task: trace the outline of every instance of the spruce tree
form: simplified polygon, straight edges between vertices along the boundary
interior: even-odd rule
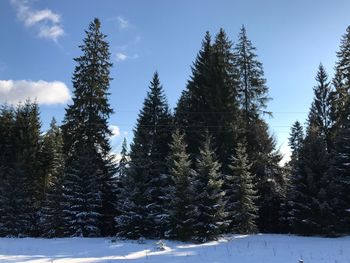
[[[171,198],[169,215],[170,217],[170,228],[167,234],[172,238],[184,241],[190,240],[193,234],[193,226],[195,215],[195,201],[193,179],[195,175],[195,171],[191,167],[191,160],[189,154],[187,154],[186,149],[187,145],[185,143],[183,134],[176,130],[172,136],[172,142],[170,146],[171,150],[169,158],[169,167],[170,173],[173,183],[173,188],[171,192]]]
[[[256,49],[248,38],[245,27],[242,26],[239,36],[238,42],[235,48],[236,59],[235,60],[235,65],[239,73],[240,80],[239,87],[239,95],[245,123],[248,130],[251,119],[255,118],[266,109],[267,103],[270,99],[268,96],[268,88],[266,85],[266,80],[264,77],[264,73],[262,63],[257,60]]]
[[[349,196],[350,186],[350,172],[349,168],[350,158],[350,122],[349,118],[350,114],[348,113],[348,117],[345,119],[343,119],[343,124],[337,133],[335,140],[335,147],[331,164],[330,174],[331,178],[332,204],[334,211],[335,219],[334,217],[335,228],[336,233],[344,233],[348,234],[350,227],[350,221],[349,217],[350,211],[350,200]]]
[[[14,141],[16,154],[14,166],[18,184],[21,189],[21,193],[22,199],[20,204],[21,208],[17,217],[21,224],[21,229],[20,234],[27,236],[38,236],[40,233],[40,208],[43,200],[44,178],[41,168],[40,158],[41,138],[40,132],[41,124],[39,116],[39,110],[38,103],[27,101],[25,103],[17,107],[15,115]]]
[[[292,162],[294,159],[295,161],[299,160],[300,151],[301,151],[303,144],[304,140],[304,136],[303,127],[300,123],[299,121],[295,121],[291,128],[291,131],[289,141],[289,146],[291,147],[292,153],[291,158]]]
[[[327,75],[322,65],[320,65],[316,76],[317,85],[314,88],[314,100],[311,106],[308,118],[308,125],[305,140],[302,139],[301,129],[298,127],[294,127],[293,136],[290,141],[293,148],[293,153],[291,163],[292,167],[290,197],[290,220],[293,226],[292,228],[295,232],[303,234],[326,234],[332,232],[334,227],[334,218],[331,200],[331,179],[329,174],[330,164],[330,152],[332,148],[331,132],[332,126],[331,108],[332,98],[330,86],[327,80]]]
[[[291,128],[291,131],[289,139],[289,145],[291,148],[292,152],[291,156],[291,160],[286,164],[288,171],[287,185],[285,201],[284,202],[281,213],[281,221],[284,226],[283,230],[287,231],[291,231],[292,226],[296,219],[294,209],[293,211],[294,205],[294,196],[297,185],[296,184],[298,175],[298,168],[299,162],[301,155],[301,151],[303,147],[304,139],[304,134],[303,127],[299,121],[295,121]]]
[[[246,153],[245,147],[243,144],[239,143],[236,150],[236,156],[232,158],[232,165],[230,165],[231,173],[230,175],[226,177],[232,187],[229,191],[225,191],[228,198],[226,205],[227,218],[229,222],[228,231],[244,234],[254,233],[257,232],[257,227],[256,220],[258,216],[258,209],[255,204],[257,192],[254,185],[252,176],[250,173],[250,168],[251,164],[248,163],[248,157]]]
[[[0,114],[0,236],[17,236],[20,234],[22,225],[20,221],[17,217],[21,211],[21,207],[20,207],[22,199],[21,191],[22,189],[20,179],[16,173],[16,168],[15,164],[16,152],[14,143],[15,113],[13,108],[8,106],[2,106]]]
[[[117,172],[118,180],[120,181],[124,180],[123,179],[126,175],[127,168],[128,162],[128,157],[127,142],[125,137],[122,144],[121,157],[117,168]]]
[[[346,121],[347,115],[347,108],[349,107],[350,99],[349,101],[350,87],[350,26],[346,28],[346,33],[342,37],[341,42],[340,49],[337,53],[338,60],[336,63],[335,71],[335,75],[333,80],[333,84],[335,88],[334,96],[333,111],[333,120],[335,120],[337,127],[341,126],[342,121]]]
[[[122,235],[132,238],[147,237],[152,237],[156,238],[164,235],[168,219],[168,206],[169,202],[168,197],[170,177],[167,165],[167,157],[170,151],[169,144],[171,140],[172,118],[164,92],[159,80],[158,73],[155,73],[150,84],[150,89],[144,102],[143,108],[139,114],[136,127],[134,131],[134,140],[131,146],[129,166],[126,181],[127,194],[125,197],[121,216],[116,219]]]
[[[74,97],[72,105],[67,108],[63,126],[64,152],[66,156],[66,174],[64,184],[66,191],[73,191],[64,195],[65,211],[70,215],[69,223],[74,224],[80,220],[87,220],[69,228],[74,230],[69,232],[74,235],[82,234],[88,236],[100,234],[105,235],[110,235],[114,233],[114,224],[116,196],[115,170],[109,139],[111,132],[108,126],[108,118],[113,112],[108,100],[110,81],[110,69],[112,65],[110,59],[109,45],[106,41],[106,36],[101,31],[101,22],[95,18],[86,32],[86,37],[80,48],[83,54],[75,60],[77,64],[73,76]],[[91,205],[84,210],[79,211],[74,208],[73,203],[79,198],[83,198],[82,202],[87,203],[92,201]],[[85,180],[89,180],[84,185],[83,194],[75,191],[74,185],[77,186]],[[88,228],[79,232],[74,228],[89,224],[94,221],[90,233]],[[91,218],[80,217],[81,213],[91,214]],[[89,172],[88,176],[83,172]],[[84,209],[83,205],[78,209]],[[96,215],[100,215],[99,220]],[[97,184],[94,186],[88,184]],[[96,198],[96,200],[89,199]]]
[[[207,129],[213,138],[213,143],[216,145],[218,157],[222,165],[222,170],[227,170],[229,162],[229,157],[233,154],[233,150],[238,136],[238,130],[239,115],[237,98],[238,92],[238,80],[237,71],[234,66],[234,56],[231,42],[228,38],[224,30],[220,29],[219,33],[215,37],[214,43],[211,43],[211,38],[209,33],[207,32],[200,51],[192,68],[192,75],[178,103],[176,111],[176,120],[178,127],[182,129],[185,133],[189,148],[189,152],[194,156],[198,154],[201,144],[203,131]]]
[[[210,136],[207,134],[196,163],[196,175],[194,179],[194,184],[196,197],[195,199],[196,213],[193,226],[194,240],[200,242],[207,242],[205,241],[216,239],[221,232],[223,227],[225,215],[224,210],[224,201],[223,203],[224,193],[222,187],[223,182],[221,178],[220,165],[215,155]]]
[[[129,159],[126,138],[124,138],[120,155],[120,159],[117,168],[116,177],[117,175],[117,188],[116,197],[117,195],[116,209],[117,213],[116,214],[115,221],[122,214],[124,201],[125,200],[128,193],[127,184],[127,172]],[[119,231],[118,226],[118,222],[116,222],[116,229],[117,235]]]
[[[254,176],[254,182],[257,187],[259,198],[256,200],[259,207],[259,227],[260,231],[265,232],[277,231],[279,216],[279,212],[285,193],[285,178],[282,170],[278,165],[282,157],[276,150],[276,144],[275,140],[269,133],[267,124],[262,118],[262,114],[272,115],[270,112],[266,111],[267,103],[270,99],[262,65],[257,56],[256,49],[248,38],[244,25],[240,32],[238,41],[235,47],[235,62],[234,64],[238,71],[239,77],[239,96],[242,120],[243,122],[241,135],[239,141],[246,141],[246,148],[249,162],[253,164],[250,171]]]
[[[62,187],[63,179],[64,165],[63,142],[61,129],[57,125],[55,118],[53,118],[50,125],[50,128],[45,135],[43,141],[43,146],[41,152],[42,156],[42,168],[44,172],[45,179],[44,183],[44,194],[45,198],[41,212],[41,223],[43,236],[48,237],[58,237],[63,236],[64,232],[63,228],[64,224],[61,204],[63,191]]]
[[[319,128],[319,136],[324,138],[327,147],[327,151],[331,152],[332,147],[333,135],[334,131],[333,130],[332,105],[333,101],[333,95],[331,86],[328,80],[328,76],[322,64],[320,64],[315,79],[317,84],[314,88],[314,99],[310,111],[310,118],[313,118]]]

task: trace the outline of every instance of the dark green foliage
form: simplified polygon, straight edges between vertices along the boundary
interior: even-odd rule
[[[75,158],[71,160],[71,164],[66,168],[65,173],[62,204],[64,221],[65,223],[65,235],[69,236],[88,237],[94,237],[100,235],[99,221],[101,216],[99,212],[101,207],[101,193],[99,189],[99,179],[103,171],[98,168],[98,162],[94,158],[96,155],[94,147],[90,145],[82,144],[84,145],[76,145],[76,149],[74,154]]]
[[[320,65],[316,78],[317,84],[314,89],[314,100],[310,110],[306,135],[303,141],[302,130],[297,122],[293,127],[290,141],[293,151],[291,163],[291,179],[289,209],[290,207],[289,220],[292,226],[292,231],[302,234],[328,234],[332,232],[334,228],[334,216],[331,201],[331,179],[329,174],[330,162],[330,151],[332,147],[331,132],[332,132],[331,109],[332,100],[330,87],[327,81],[327,75],[322,65]]]
[[[45,178],[44,183],[44,192],[45,198],[41,212],[41,223],[43,236],[48,237],[59,237],[64,235],[64,223],[62,215],[62,189],[64,166],[63,143],[62,133],[60,129],[57,125],[56,121],[53,117],[50,128],[44,136],[43,141],[43,146],[41,151],[42,157],[42,163],[41,163]]]
[[[289,146],[291,147],[292,151],[292,157],[291,155],[292,160],[299,160],[300,151],[301,151],[304,141],[304,135],[303,128],[299,121],[296,121],[291,128],[291,131],[289,141]]]
[[[232,188],[226,192],[227,200],[226,207],[227,217],[229,225],[227,231],[244,234],[254,233],[258,231],[256,222],[258,215],[258,209],[254,202],[257,198],[257,193],[253,181],[253,177],[250,173],[251,164],[248,163],[248,157],[244,145],[239,143],[236,150],[236,156],[232,158],[232,163],[229,167],[231,170],[231,175],[225,176]]]
[[[0,221],[0,225],[3,225],[3,235],[18,236],[35,236],[39,235],[39,211],[42,200],[43,184],[43,177],[40,168],[40,160],[39,156],[40,144],[40,125],[38,104],[27,101],[26,103],[17,107],[15,111],[5,107],[2,112],[1,123],[1,132],[3,136],[1,140],[1,146],[4,151],[2,154],[0,177],[2,181],[1,190],[1,196],[0,200],[3,212]]]
[[[233,150],[237,139],[238,114],[238,103],[237,99],[238,79],[236,70],[233,63],[234,59],[234,55],[232,51],[232,43],[228,39],[224,30],[222,28],[217,35],[213,44],[211,44],[211,38],[209,33],[207,32],[200,51],[192,68],[192,75],[178,103],[176,111],[176,121],[177,125],[185,134],[189,152],[194,156],[198,154],[203,138],[202,134],[206,130],[210,133],[217,148],[218,157],[222,165],[223,170],[227,170],[230,155],[233,154]]]
[[[134,133],[134,140],[131,146],[129,169],[127,177],[128,186],[124,202],[123,213],[117,220],[122,235],[133,238],[143,237],[156,237],[163,236],[166,230],[166,226],[168,221],[167,207],[169,203],[169,194],[168,196],[170,178],[166,159],[170,151],[169,144],[171,137],[172,117],[157,73],[155,73],[150,85],[150,89],[144,102],[143,108],[139,115]]]
[[[257,60],[256,49],[248,38],[245,27],[242,26],[239,36],[238,42],[235,48],[235,65],[238,71],[239,77],[239,96],[244,118],[247,128],[250,126],[250,120],[255,118],[266,109],[268,100],[271,100],[268,96],[268,88],[266,85],[266,80],[264,77],[264,73],[262,63]]]
[[[63,126],[62,127],[64,143],[64,152],[66,156],[66,171],[67,175],[64,184],[69,184],[72,190],[75,179],[77,185],[87,176],[90,183],[97,183],[93,188],[90,184],[84,191],[90,190],[98,192],[84,193],[90,197],[98,195],[101,200],[99,200],[99,210],[92,212],[100,214],[100,222],[97,230],[93,227],[90,234],[87,229],[79,233],[68,231],[74,235],[81,234],[89,236],[94,235],[100,232],[104,235],[110,235],[114,234],[114,225],[116,194],[115,166],[113,162],[113,156],[110,155],[111,148],[109,140],[111,133],[108,127],[108,118],[113,112],[108,101],[110,77],[110,69],[112,65],[110,61],[109,44],[105,41],[106,36],[100,31],[100,21],[96,18],[90,25],[83,43],[80,47],[83,54],[74,60],[78,62],[73,75],[73,83],[74,91],[73,104],[67,108]],[[83,145],[87,145],[85,150],[77,149]],[[78,212],[70,207],[66,207],[65,210],[72,209],[72,212]],[[84,170],[89,171],[89,175],[82,174]],[[90,164],[84,164],[85,160],[91,162]],[[95,209],[98,204],[91,204]],[[69,204],[70,200],[66,200],[63,202]],[[85,212],[90,213],[90,208]],[[71,223],[76,222],[72,218]],[[84,156],[80,154],[91,154]]]
[[[238,96],[240,103],[243,122],[240,142],[246,141],[246,148],[249,162],[252,163],[250,172],[255,176],[254,181],[257,187],[259,197],[257,203],[259,210],[259,227],[260,231],[265,232],[277,231],[279,212],[285,189],[285,179],[283,173],[278,164],[282,157],[276,150],[276,144],[274,138],[269,135],[268,126],[261,118],[261,114],[271,114],[266,111],[267,103],[270,99],[268,96],[268,89],[264,75],[262,64],[257,58],[256,49],[248,38],[244,25],[240,32],[238,42],[235,48],[235,66],[238,71],[239,77],[239,89]]]
[[[309,119],[317,125],[320,137],[324,138],[327,147],[327,151],[331,152],[332,147],[333,135],[334,132],[332,128],[333,127],[332,110],[333,96],[331,86],[328,80],[328,76],[322,64],[320,65],[315,79],[318,85],[314,87],[314,100],[311,106],[309,115]]]
[[[215,155],[210,136],[207,135],[202,147],[201,147],[199,156],[196,163],[196,175],[194,179],[194,184],[196,197],[194,202],[196,209],[195,220],[193,226],[193,232],[194,230],[193,238],[195,241],[204,242],[208,240],[216,239],[221,232],[223,227],[225,215],[223,197],[224,199],[224,193],[221,188],[223,183],[220,172],[220,165]]]
[[[184,141],[184,136],[177,129],[172,136],[172,143],[170,146],[171,150],[169,158],[169,167],[170,173],[173,183],[173,188],[170,194],[170,200],[171,200],[169,213],[170,219],[170,229],[167,234],[172,238],[184,241],[191,239],[193,234],[193,224],[195,221],[195,200],[193,180],[196,172],[191,167],[191,160],[186,151],[187,146]]]
[[[337,133],[331,166],[330,173],[332,180],[331,182],[332,184],[330,188],[332,192],[332,205],[334,210],[336,222],[335,228],[338,233],[344,233],[348,234],[350,227],[350,199],[349,195],[350,189],[350,168],[349,170],[350,162],[350,122],[349,118],[350,114],[348,112],[348,117],[344,120],[342,126]]]
[[[337,56],[338,60],[336,63],[335,72],[335,76],[333,80],[333,84],[335,88],[334,96],[333,113],[332,117],[335,121],[338,128],[340,127],[342,122],[347,118],[347,111],[350,102],[349,98],[350,90],[350,25],[346,30],[346,31],[341,40],[340,50],[337,52]]]

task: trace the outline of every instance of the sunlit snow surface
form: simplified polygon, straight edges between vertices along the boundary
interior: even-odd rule
[[[102,238],[84,238],[42,239],[26,238],[20,239],[0,238],[0,263],[8,263],[23,262],[28,263],[84,263],[97,262],[101,263],[118,262],[180,262],[203,263],[208,262],[253,263],[257,262],[276,263],[298,263],[301,258],[306,263],[350,263],[350,237],[334,238],[302,237],[283,235],[264,235],[242,236],[233,236],[202,244],[197,244],[165,241],[164,251],[158,249],[157,241],[147,239],[143,245],[133,241],[118,241],[112,243],[110,239]]]

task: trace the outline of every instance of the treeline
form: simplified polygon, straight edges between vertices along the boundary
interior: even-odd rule
[[[292,127],[289,143],[292,149],[292,157],[288,165],[289,175],[289,183],[287,189],[286,207],[283,221],[291,232],[307,234],[337,235],[341,233],[350,233],[350,99],[350,27],[348,27],[346,33],[342,38],[340,49],[337,53],[337,61],[335,67],[335,75],[332,82],[321,63],[316,76],[316,85],[314,89],[314,99],[311,105],[305,128],[297,120]]]
[[[53,120],[48,131],[42,135],[38,104],[28,101],[15,107],[3,105],[0,115],[0,236],[35,236],[52,237],[75,236],[118,236],[126,238],[168,238],[201,242],[213,239],[224,233],[289,232],[300,234],[338,235],[349,232],[350,149],[349,102],[350,56],[350,27],[343,38],[333,83],[329,83],[325,69],[321,65],[316,78],[315,97],[311,107],[305,135],[301,124],[297,122],[292,128],[290,143],[293,150],[292,159],[285,167],[278,166],[282,157],[276,148],[276,143],[263,116],[272,114],[266,110],[269,97],[262,64],[258,59],[255,48],[247,36],[246,29],[242,27],[236,45],[232,43],[222,28],[213,39],[207,32],[192,68],[192,73],[174,111],[169,107],[158,73],[154,73],[134,130],[134,137],[129,150],[124,139],[120,160],[116,162],[111,150],[108,120],[113,111],[108,101],[111,63],[108,43],[105,35],[101,33],[99,20],[95,19],[90,25],[81,48],[83,54],[75,60],[77,64],[72,78],[74,91],[73,102],[68,107],[61,127]]]

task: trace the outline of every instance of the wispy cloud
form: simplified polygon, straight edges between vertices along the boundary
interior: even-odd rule
[[[118,25],[119,29],[125,29],[129,27],[130,25],[129,21],[124,18],[125,17],[119,16],[117,17]]]
[[[124,60],[131,59],[135,59],[139,58],[139,55],[137,54],[129,55],[125,53],[119,52],[117,53],[116,54],[116,58],[117,62],[126,61]]]
[[[61,23],[61,16],[49,9],[45,9],[39,10],[33,9],[30,4],[30,1],[26,0],[11,0],[11,5],[15,8],[17,15],[18,19],[23,22],[26,27],[30,27],[35,28],[38,32],[38,37],[49,39],[57,42],[58,39],[64,35],[64,31],[63,27]]]
[[[118,61],[123,61],[127,59],[129,57],[124,53],[118,52],[116,55],[117,62]]]
[[[62,82],[57,81],[49,82],[41,80],[37,81],[23,80],[0,80],[0,102],[3,103],[16,104],[27,99],[36,100],[40,104],[62,104],[68,102],[70,98],[70,94],[69,90],[66,85]]]

